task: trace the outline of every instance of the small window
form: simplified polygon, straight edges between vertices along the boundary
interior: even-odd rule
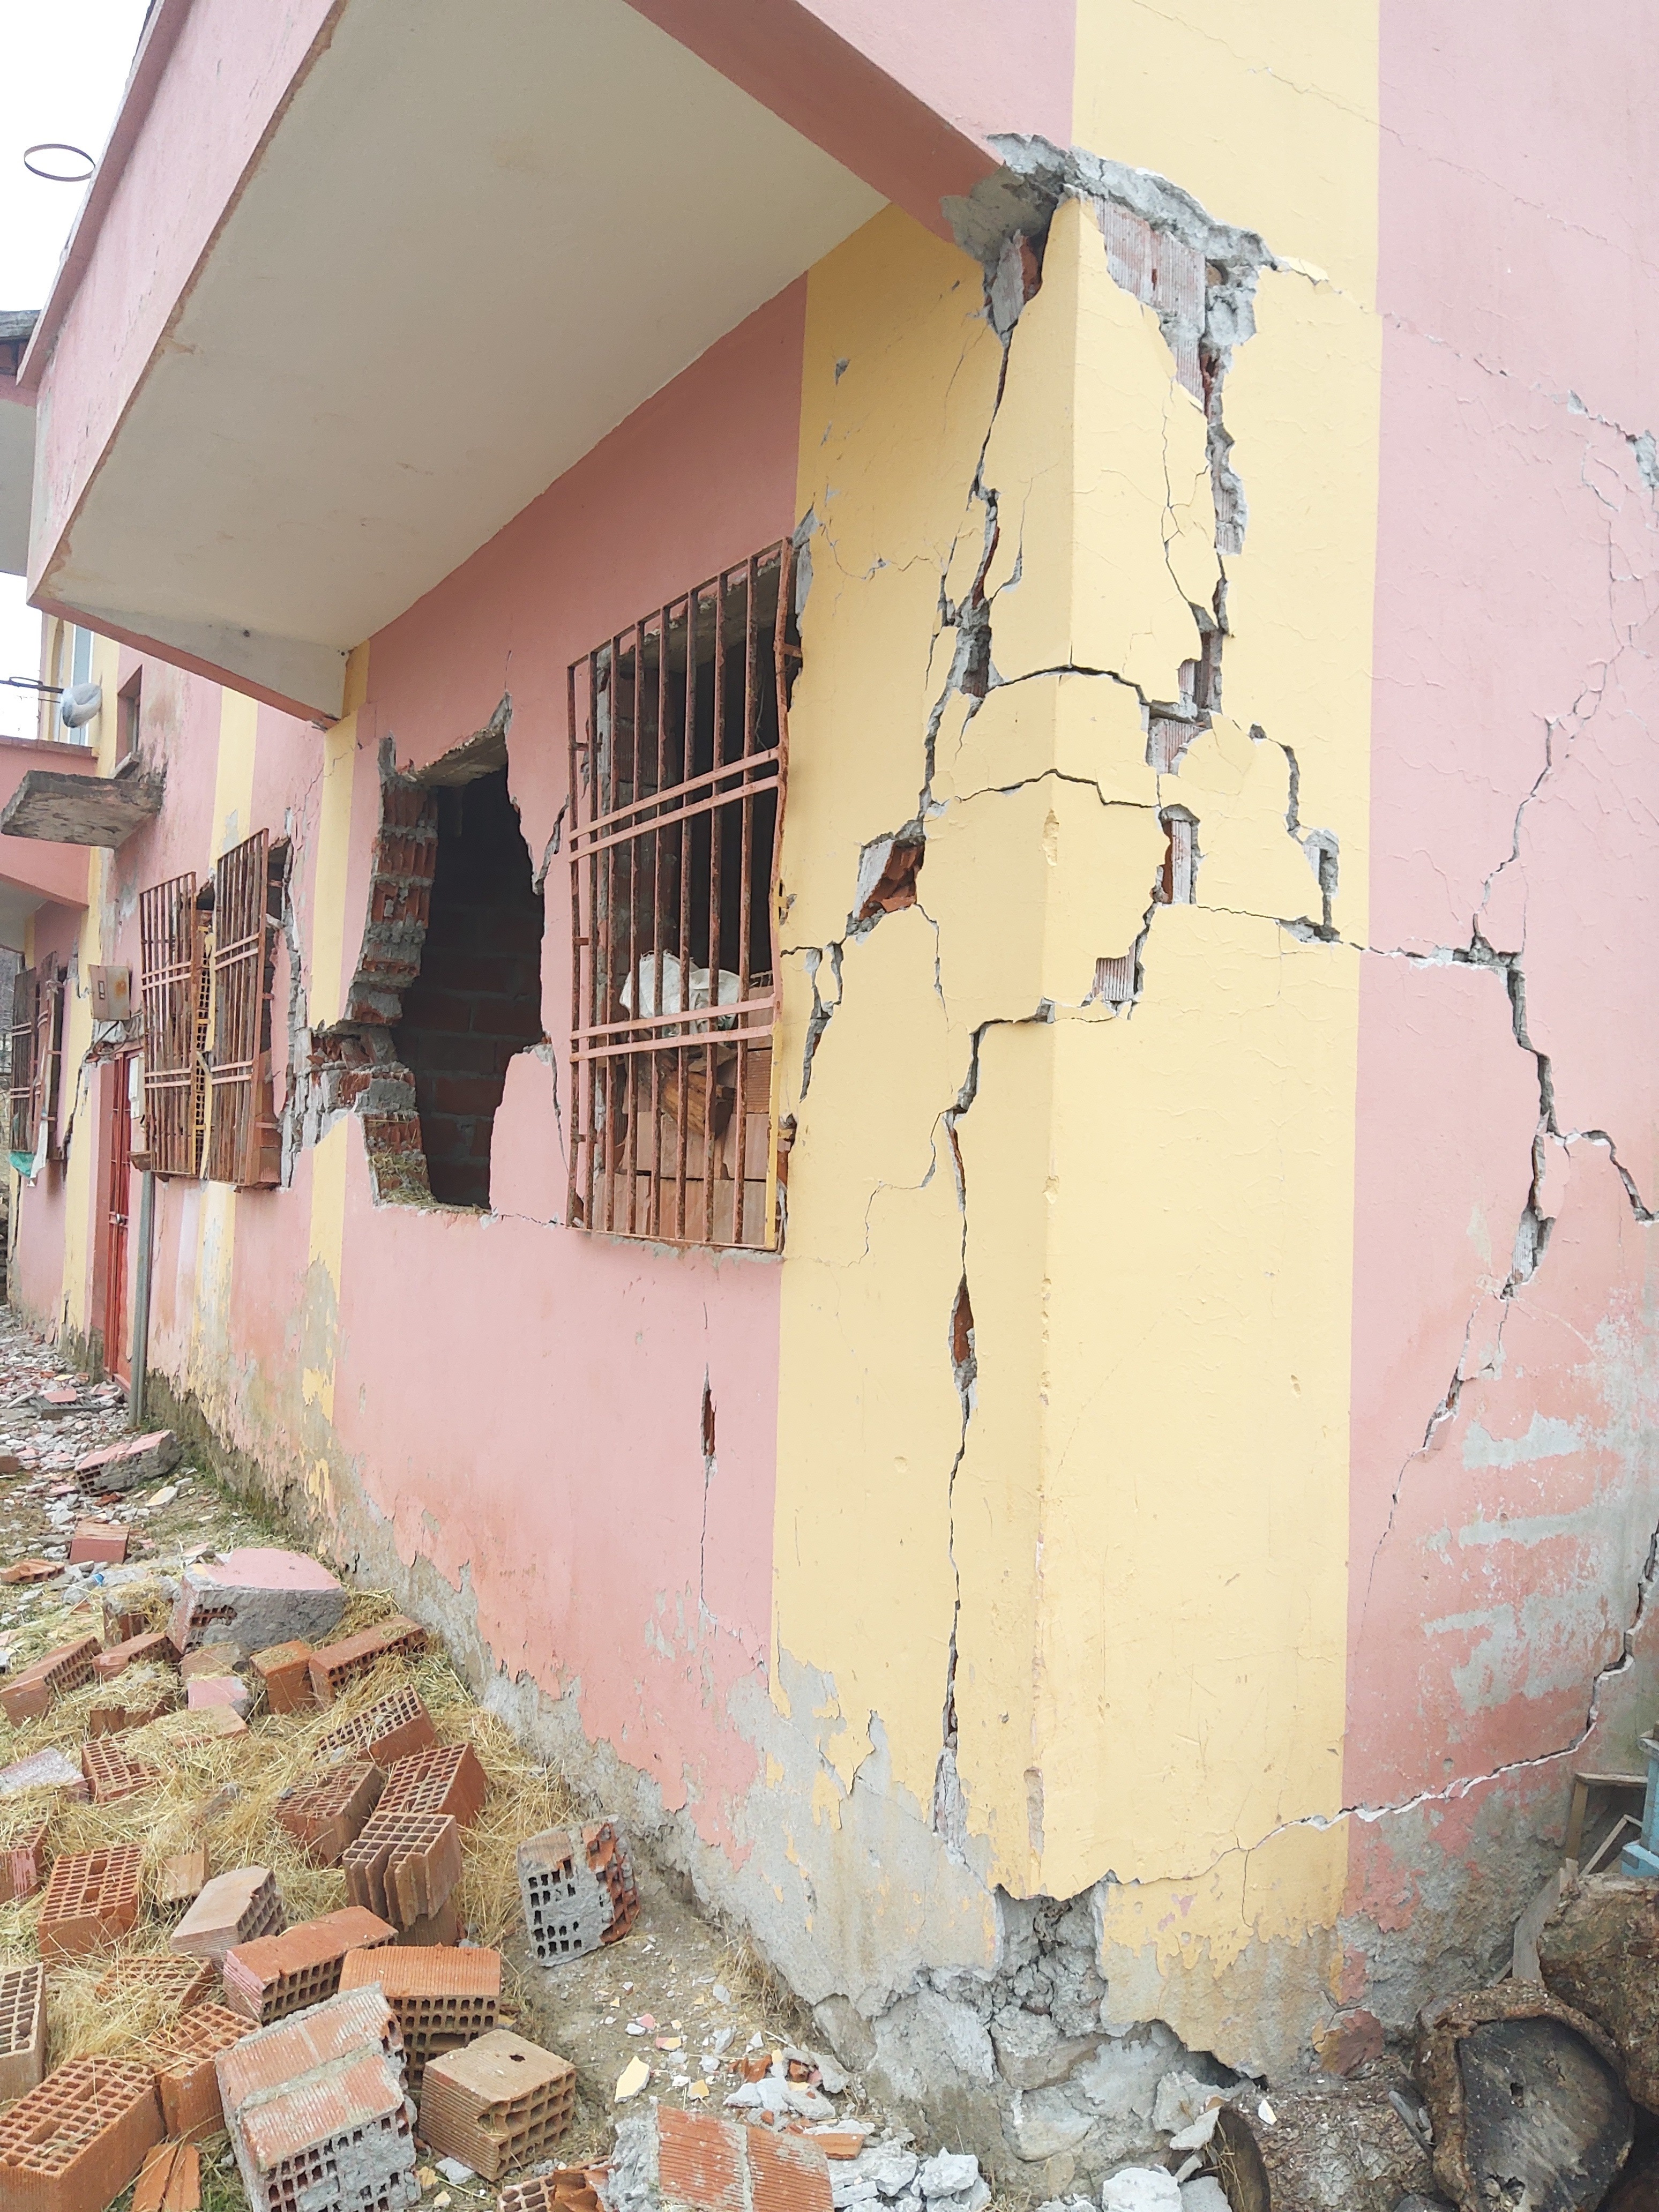
[[[77,626],[70,629],[70,672],[69,680],[71,686],[88,682],[91,678],[93,641],[93,632]]]
[[[216,865],[213,890],[212,1049],[205,1170],[208,1179],[246,1187],[270,1187],[280,1180],[280,1131],[274,1112],[270,1059],[270,996],[287,847],[271,848],[267,832],[260,831],[226,854]]]
[[[134,672],[119,691],[116,759],[117,763],[136,757],[139,750],[142,721],[142,669]]]
[[[206,1009],[203,923],[198,911],[197,878],[192,872],[144,890],[140,896],[141,993],[143,1013],[145,1158],[155,1171],[164,1176],[194,1176],[200,1173],[204,1132]]]
[[[776,1015],[775,889],[786,769],[787,700],[799,653],[793,607],[791,548],[777,544],[647,615],[588,653],[569,671],[574,982],[570,1221],[587,1229],[681,1244],[774,1249],[778,1240],[777,1183],[770,1113],[772,1042]]]

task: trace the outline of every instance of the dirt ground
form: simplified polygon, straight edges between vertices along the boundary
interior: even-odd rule
[[[579,2070],[577,2120],[559,2155],[572,2163],[603,2159],[624,2106],[614,2102],[618,2077],[636,2057],[652,2067],[647,2096],[712,2111],[739,2082],[735,2063],[748,2051],[807,2043],[811,2026],[744,1947],[704,1919],[636,1852],[641,1917],[628,1939],[549,1971],[530,1959],[511,1875],[517,1836],[603,1808],[580,1804],[556,1774],[532,1766],[495,1717],[479,1711],[440,1651],[404,1669],[432,1710],[441,1741],[472,1740],[493,1783],[483,1815],[466,1836],[462,1900],[469,1939],[496,1945],[504,1958],[502,2021],[571,2060]],[[73,1636],[101,1632],[104,1596],[124,1588],[156,1605],[191,1559],[241,1546],[288,1541],[274,1516],[227,1493],[186,1455],[167,1475],[95,1506],[77,1491],[72,1471],[77,1457],[125,1434],[126,1407],[119,1385],[82,1383],[9,1313],[0,1308],[0,1566],[27,1557],[64,1560],[75,1521],[90,1516],[119,1521],[133,1532],[125,1567],[70,1569],[36,1588],[0,1587],[0,1657],[10,1673]],[[167,1781],[155,1792],[110,1807],[67,1807],[54,1847],[82,1848],[95,1839],[143,1841],[149,1864],[187,1842],[206,1838],[214,1872],[257,1858],[276,1869],[290,1923],[345,1902],[343,1875],[305,1866],[269,1814],[276,1786],[307,1769],[312,1737],[389,1686],[392,1662],[323,1717],[250,1715],[250,1734],[228,1744],[181,1748],[185,1715],[172,1716],[123,1736],[123,1747],[166,1753]],[[122,2048],[123,2026],[87,1999],[101,1960],[49,1973],[50,2065],[82,2051]],[[14,1729],[0,1717],[0,1766],[53,1742],[74,1757],[99,1686],[62,1699],[45,1720]],[[244,2212],[245,2198],[222,2136],[203,2158],[207,2212]],[[495,2203],[495,2191],[483,2181],[453,2183],[423,2165],[424,2200],[435,2209]],[[32,1900],[0,1909],[0,1961],[34,1956]],[[352,1591],[342,1633],[395,1609],[383,1593]],[[164,1949],[167,1920],[152,1905],[125,1949]],[[832,2100],[837,2118],[867,2112],[855,2081]],[[74,1405],[48,1410],[40,1394],[75,1386]]]

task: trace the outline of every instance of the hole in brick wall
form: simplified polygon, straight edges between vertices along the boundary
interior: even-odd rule
[[[542,1039],[540,962],[544,908],[533,884],[532,866],[502,769],[435,793],[438,837],[430,907],[418,974],[403,994],[401,1017],[394,1033],[397,1054],[412,1073],[431,1192],[441,1204],[488,1207],[493,1120],[503,1092],[508,1060]]]

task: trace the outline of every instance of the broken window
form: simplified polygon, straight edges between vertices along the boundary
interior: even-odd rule
[[[206,1158],[207,1178],[245,1187],[270,1187],[280,1180],[280,1134],[272,1098],[270,997],[287,852],[285,843],[272,847],[267,832],[260,831],[225,854],[216,865],[214,882],[211,972],[213,1042]]]
[[[206,1021],[206,996],[202,920],[198,913],[197,878],[191,872],[143,890],[140,896],[141,981],[145,1060],[144,1087],[145,1162],[161,1176],[195,1176],[200,1173],[205,1107],[204,1071]]]
[[[64,977],[55,956],[46,955],[35,968],[20,969],[14,984],[11,1034],[9,1109],[9,1150],[19,1158],[55,1157],[55,1122],[64,1000]]]
[[[596,647],[569,670],[574,960],[570,1221],[593,1230],[684,1244],[775,1248],[778,1211],[770,1109],[772,1039],[775,1019],[775,890],[786,765],[787,696],[800,656],[793,606],[791,548],[781,543],[700,585]]]
[[[503,766],[431,792],[437,834],[428,912],[417,975],[403,991],[401,1012],[394,1033],[397,1054],[412,1074],[430,1193],[441,1204],[488,1207],[493,1127],[511,1058],[542,1040],[540,958],[545,912],[508,787],[507,769]]]

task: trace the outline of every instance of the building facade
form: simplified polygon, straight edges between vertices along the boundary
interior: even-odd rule
[[[124,1371],[135,1286],[127,1146],[156,1174],[149,1350],[153,1402],[447,1630],[486,1695],[747,1927],[842,2054],[1046,2191],[1114,2154],[1176,2045],[1279,2077],[1405,2025],[1426,1993],[1492,1972],[1560,1843],[1573,1767],[1626,1765],[1651,1713],[1659,1115],[1636,1011],[1654,957],[1656,518],[1641,40],[1614,8],[1565,57],[1538,21],[1414,4],[909,6],[774,0],[764,21],[695,0],[443,9],[159,0],[106,161],[15,382],[34,419],[28,577],[38,605],[97,635],[86,790],[43,814],[24,759],[11,823],[104,838],[0,837],[0,866],[82,868],[84,889],[19,896],[29,975],[62,994],[57,1081],[15,1107],[13,1300]],[[92,970],[131,971],[131,1015],[98,1020]]]

